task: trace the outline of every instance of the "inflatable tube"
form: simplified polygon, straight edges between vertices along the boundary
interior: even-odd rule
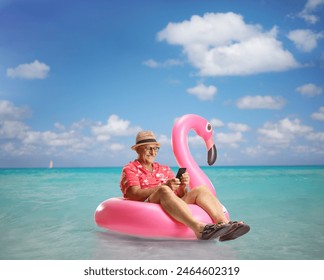
[[[166,213],[159,204],[133,201],[120,198],[110,198],[99,205],[95,212],[95,221],[98,226],[107,229],[111,231],[145,238],[196,239],[194,232],[189,228],[183,224],[175,220]],[[204,119],[196,115],[185,115],[176,122],[172,131],[172,146],[175,157],[180,167],[186,167],[190,177],[190,189],[200,185],[206,185],[215,194],[216,192],[214,187],[208,178],[195,162],[189,150],[187,137],[190,129],[193,129],[205,142],[208,153],[207,158],[208,165],[212,165],[216,161],[217,153],[216,148],[213,142],[211,125]],[[207,224],[213,222],[209,215],[202,209],[199,206],[190,204],[189,209],[195,218]],[[223,206],[224,213],[229,218],[226,208]]]
[[[188,239],[197,239],[193,231],[183,224],[178,222],[169,216],[162,208],[159,204],[141,202],[128,200],[121,198],[111,198],[100,204],[97,209],[95,215],[95,219],[98,226],[117,232],[135,236],[147,238]],[[195,218],[206,223],[213,223],[209,215],[197,205],[189,205],[190,210]]]

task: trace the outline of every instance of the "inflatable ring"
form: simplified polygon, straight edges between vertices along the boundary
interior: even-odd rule
[[[166,213],[159,204],[150,203],[127,200],[122,198],[111,198],[102,202],[97,208],[95,212],[95,221],[98,226],[111,231],[146,238],[196,239],[194,232],[189,228],[183,224],[175,220]],[[175,124],[172,131],[172,146],[175,157],[180,167],[186,167],[190,177],[190,189],[200,185],[206,185],[216,195],[216,190],[209,179],[194,160],[189,150],[188,143],[188,133],[191,128],[205,141],[208,153],[207,158],[208,165],[212,165],[216,161],[217,153],[212,136],[212,127],[208,121],[201,117],[196,115],[183,115]],[[189,208],[195,218],[205,223],[214,223],[209,215],[197,205],[189,204]],[[223,205],[223,211],[228,218],[228,212]]]

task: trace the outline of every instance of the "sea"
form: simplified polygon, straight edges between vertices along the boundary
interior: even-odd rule
[[[121,167],[89,168],[56,168],[0,169],[0,260],[180,260],[324,260],[324,166],[249,166],[247,167],[201,167],[214,184],[218,197],[229,213],[231,220],[242,220],[250,225],[252,231],[236,240],[225,242],[214,241],[146,239],[110,232],[97,226],[94,220],[94,213],[98,205],[108,198],[121,196],[119,185]],[[175,173],[177,168],[173,167]]]

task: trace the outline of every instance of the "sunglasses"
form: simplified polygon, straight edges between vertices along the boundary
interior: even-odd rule
[[[146,150],[144,151],[153,151],[151,152],[155,151],[153,152],[158,152],[160,148],[158,147],[150,147],[146,146],[144,149]]]

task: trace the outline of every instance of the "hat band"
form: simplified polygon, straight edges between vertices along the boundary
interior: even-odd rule
[[[156,139],[143,139],[145,140],[141,140],[136,143],[136,145],[146,143],[153,142],[157,142]]]

